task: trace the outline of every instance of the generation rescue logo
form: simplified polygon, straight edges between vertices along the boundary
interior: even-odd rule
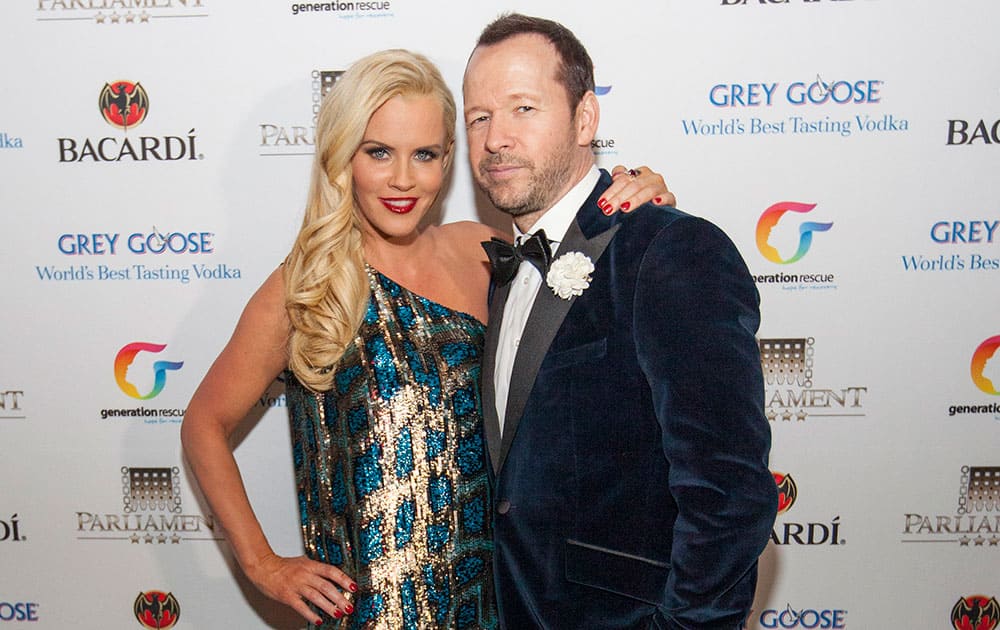
[[[825,136],[840,138],[878,134],[900,134],[910,130],[910,121],[897,114],[885,112],[883,108],[885,80],[860,77],[835,77],[828,80],[819,75],[814,78],[795,78],[785,82],[769,81],[738,83],[722,82],[706,87],[707,110],[696,116],[685,117],[680,121],[684,135],[689,137],[780,136],[814,137]]]
[[[167,345],[145,342],[131,342],[120,348],[115,357],[113,365],[113,374],[115,382],[122,394],[134,400],[145,401],[155,398],[162,393],[167,384],[168,374],[182,369],[184,361],[168,360],[171,354],[159,354],[166,351]],[[135,407],[118,407],[101,409],[99,413],[102,420],[115,419],[135,420],[147,424],[178,424],[182,422],[186,408],[150,407],[143,405]]]
[[[210,230],[183,228],[161,229],[153,225],[152,229],[117,232],[98,229],[83,233],[59,233],[51,236],[53,253],[61,258],[62,262],[33,265],[38,281],[47,282],[174,282],[186,285],[193,281],[222,281],[243,279],[241,269],[231,264],[211,261],[216,253],[216,233]]]
[[[953,630],[996,630],[1000,625],[1000,604],[995,596],[978,594],[960,597],[953,607],[950,616]]]
[[[206,516],[199,514],[187,514],[183,512],[180,489],[180,472],[178,467],[122,467],[120,479],[116,484],[122,491],[122,509],[116,512],[98,511],[79,511],[75,512],[77,539],[84,541],[120,541],[138,545],[178,545],[183,542],[212,541],[222,541],[221,530],[217,532],[214,516]]]
[[[40,22],[69,22],[88,23],[100,25],[150,25],[156,23],[167,23],[181,19],[204,18],[209,16],[205,6],[206,0],[37,0],[36,13],[36,20]]]
[[[904,514],[901,542],[920,544],[950,544],[968,548],[983,548],[995,552],[1000,552],[1000,466],[967,466],[962,466],[959,478],[959,492],[954,510],[946,513],[936,512],[908,512]]]
[[[311,113],[308,124],[301,122],[263,122],[258,125],[259,156],[267,157],[310,156],[314,155],[315,135],[315,126],[322,100],[344,72],[343,70],[313,70],[311,74],[311,97],[310,101]]]
[[[24,407],[24,391],[20,389],[7,389],[5,390],[0,390],[0,420],[17,420],[26,419],[27,417]]]
[[[772,471],[779,495],[778,517],[772,531],[770,539],[772,544],[782,546],[841,546],[847,542],[840,535],[840,515],[824,520],[803,521],[796,518],[796,514],[786,517],[792,510],[798,498],[798,487],[789,473]]]
[[[864,403],[868,390],[867,386],[854,385],[831,388],[818,388],[814,386],[814,366],[815,338],[762,338],[758,340],[761,362],[765,383],[765,414],[771,422],[794,423],[804,422],[808,419],[824,419],[861,418],[866,417]]]
[[[980,275],[1000,271],[1000,219],[981,218],[971,219],[938,220],[925,226],[929,246],[923,252],[902,254],[900,258],[903,270],[914,274],[931,273],[969,273]]]
[[[151,98],[146,88],[139,81],[115,80],[104,84],[98,91],[97,109],[104,123],[121,133],[117,135],[73,137],[58,137],[58,163],[177,162],[187,160],[201,160],[205,156],[197,149],[197,135],[193,125],[187,131],[152,135],[137,135],[135,129],[144,125],[151,109]]]
[[[322,14],[333,15],[340,19],[356,19],[391,18],[395,16],[393,12],[393,3],[399,0],[373,0],[343,1],[333,2],[296,2],[290,3],[290,11],[293,16],[308,15],[318,15]]]
[[[136,619],[142,627],[151,630],[166,630],[175,626],[179,619],[181,611],[179,602],[172,592],[166,592],[155,590],[140,592],[133,603],[133,611]]]
[[[1000,396],[1000,356],[997,356],[997,351],[1000,346],[1000,334],[986,339],[980,343],[972,353],[969,370],[972,384],[983,394],[995,397]],[[995,398],[991,401],[972,401],[960,404],[953,404],[948,406],[948,415],[952,417],[959,415],[992,415],[994,419],[1000,420],[1000,401]]]
[[[803,220],[806,214],[813,212],[817,205],[792,201],[782,201],[771,205],[759,216],[755,232],[755,243],[761,256],[770,263],[783,266],[797,263],[807,255],[813,246],[814,238],[820,241],[825,240],[825,233],[832,229],[835,223],[809,220]],[[752,276],[758,285],[776,285],[786,291],[837,290],[836,277],[832,271],[811,271],[763,273]]]

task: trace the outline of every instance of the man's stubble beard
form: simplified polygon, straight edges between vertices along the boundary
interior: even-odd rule
[[[553,203],[555,195],[566,187],[572,171],[572,154],[576,147],[571,143],[553,152],[548,160],[540,167],[536,167],[533,161],[506,153],[491,154],[480,160],[476,182],[497,209],[513,217],[518,217],[548,209]],[[512,185],[508,183],[495,184],[492,188],[487,185],[489,179],[486,171],[487,167],[500,164],[521,166],[530,170],[530,177],[526,187],[522,190],[504,190]]]

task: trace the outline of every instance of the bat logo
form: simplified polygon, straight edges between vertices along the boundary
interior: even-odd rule
[[[780,473],[771,471],[778,489],[778,515],[783,514],[790,510],[794,503],[797,497],[797,486],[790,474]]]
[[[1000,624],[1000,604],[995,597],[987,597],[983,595],[975,595],[967,597],[960,598],[953,608],[951,614],[952,625],[955,630],[996,630]]]
[[[134,603],[134,613],[136,618],[143,627],[152,630],[165,630],[174,627],[179,619],[180,611],[179,603],[172,593],[164,593],[160,591],[151,590],[138,595]]]
[[[105,121],[112,126],[125,131],[142,123],[148,114],[149,104],[148,94],[140,83],[134,83],[127,81],[116,81],[112,83],[106,83],[102,89],[99,98],[99,108]]]

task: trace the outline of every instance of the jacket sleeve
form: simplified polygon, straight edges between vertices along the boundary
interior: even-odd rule
[[[634,325],[639,362],[651,389],[655,412],[662,431],[662,452],[669,463],[669,490],[678,507],[676,522],[663,525],[673,532],[670,574],[654,627],[686,630],[740,628],[751,608],[756,584],[757,560],[768,541],[777,509],[777,490],[768,466],[770,427],[764,415],[763,385],[756,334],[759,322],[759,296],[750,274],[734,245],[722,231],[705,220],[684,216],[663,227],[650,244],[640,264],[635,294]]]

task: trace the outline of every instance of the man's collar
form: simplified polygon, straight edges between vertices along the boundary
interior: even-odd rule
[[[539,218],[531,228],[530,233],[534,233],[540,230],[544,230],[547,238],[551,241],[559,242],[563,239],[569,226],[580,208],[590,195],[600,178],[600,170],[594,165],[580,181]],[[515,223],[514,228],[514,237],[520,237],[526,234],[519,230]]]

